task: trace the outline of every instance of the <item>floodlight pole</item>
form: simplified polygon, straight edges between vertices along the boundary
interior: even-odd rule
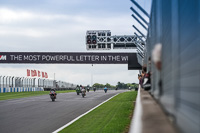
[[[91,88],[93,84],[93,64],[92,64],[91,77]]]

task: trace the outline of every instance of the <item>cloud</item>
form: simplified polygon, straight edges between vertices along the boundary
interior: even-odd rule
[[[85,51],[85,35],[87,30],[111,30],[113,35],[117,35],[134,34],[131,27],[132,23],[130,15],[113,16],[105,15],[103,18],[98,16],[83,15],[61,14],[53,14],[33,12],[28,11],[20,9],[21,10],[6,8],[0,8],[0,17],[3,17],[0,20],[0,45],[7,44],[0,50],[7,51],[51,51]]]
[[[113,35],[126,35],[135,33],[132,27],[133,20],[129,14],[120,14],[116,16],[109,14],[100,14],[96,15],[92,14],[70,14],[35,12],[30,10],[9,8],[4,8],[0,7],[0,41],[1,51],[12,51],[25,52],[29,51],[36,52],[44,51],[46,52],[50,51],[59,52],[86,51],[85,42],[85,35],[87,30],[111,30]],[[55,72],[56,74],[56,79],[68,82],[86,85],[91,83],[91,65],[58,65],[54,64],[50,65],[41,65],[23,64],[21,65],[6,65],[0,66],[2,75],[20,76],[22,77],[26,75],[26,69],[37,69],[48,72],[50,78],[52,79]],[[127,71],[127,65],[95,65],[93,73],[93,83],[97,82],[102,84],[109,83],[115,85],[118,81],[123,82],[137,82],[137,71]],[[135,50],[130,50],[129,52],[131,52]],[[124,52],[127,52],[125,49]]]
[[[8,8],[0,8],[0,23],[8,24],[9,23],[18,22],[37,20],[44,20],[48,21],[58,19],[71,19],[66,15],[55,15],[41,14],[37,14],[32,12],[21,10],[15,10],[17,9],[13,10]]]
[[[42,21],[55,21],[55,20],[59,22],[59,21],[72,22],[87,24],[92,24],[97,23],[97,25],[103,22],[103,24],[114,24],[109,22],[109,20],[112,20],[112,22],[121,22],[123,19],[124,21],[131,18],[130,17],[129,15],[110,16],[110,14],[106,14],[102,16],[104,16],[104,18],[100,17],[100,15],[93,16],[93,14],[83,14],[79,15],[69,14],[71,15],[65,14],[50,14],[38,12],[32,12],[25,10],[14,9],[8,8],[2,8],[1,6],[0,11],[0,23],[3,24],[10,24],[20,22],[25,23],[33,21],[41,22]],[[106,21],[107,19],[108,21]]]
[[[17,10],[5,8],[0,8],[0,20],[1,28],[0,35],[9,35],[26,36],[36,38],[43,37],[60,36],[64,34],[66,35],[70,35],[73,33],[86,32],[86,30],[91,29],[112,29],[115,31],[116,27],[121,31],[125,33],[127,29],[124,25],[124,23],[131,17],[128,15],[124,16],[124,15],[116,17],[105,16],[104,18],[99,18],[97,15],[96,17],[79,15],[47,14],[41,13],[36,13],[28,11],[21,10]]]
[[[0,32],[0,36],[24,36],[36,38],[45,37],[52,35],[50,33],[45,31],[39,30],[32,28],[26,28],[12,27],[13,28],[9,27],[6,27],[0,26],[1,28]]]

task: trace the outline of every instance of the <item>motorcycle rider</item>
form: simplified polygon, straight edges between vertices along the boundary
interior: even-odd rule
[[[81,94],[81,90],[78,84],[76,88],[77,95],[79,95],[80,92]]]
[[[81,85],[80,84],[82,94],[85,94],[86,96],[86,89]]]
[[[131,87],[127,88],[130,90],[131,90]]]
[[[94,93],[96,91],[96,87],[93,87]]]
[[[105,93],[107,93],[107,89],[106,85],[104,89]]]
[[[90,90],[89,84],[87,87],[87,92],[91,91]]]
[[[55,89],[51,89],[50,91],[50,95],[51,93],[54,94],[55,94],[55,99],[57,94]]]

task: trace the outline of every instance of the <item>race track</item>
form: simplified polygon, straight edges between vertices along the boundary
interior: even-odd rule
[[[110,90],[105,94],[101,89],[95,92],[91,91],[87,94],[85,98],[83,98],[79,95],[74,92],[72,93],[68,93],[58,94],[55,102],[52,102],[49,95],[38,96],[34,97],[11,100],[0,101],[0,132],[3,133],[50,133],[56,130],[66,124],[80,115],[86,112],[97,105],[118,93],[125,92],[121,90],[115,91]]]

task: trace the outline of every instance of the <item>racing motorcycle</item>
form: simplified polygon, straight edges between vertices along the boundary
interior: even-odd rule
[[[87,89],[87,92],[91,91],[90,90],[89,86]]]
[[[56,97],[57,94],[53,91],[50,91],[50,95],[49,93],[51,99],[53,100],[51,101],[55,101]]]
[[[81,91],[78,87],[76,90],[77,95],[80,95],[78,94],[82,92]]]
[[[82,94],[83,99],[86,95],[86,90],[84,89],[81,90]]]
[[[108,89],[106,87],[105,86],[104,90],[106,94]]]

